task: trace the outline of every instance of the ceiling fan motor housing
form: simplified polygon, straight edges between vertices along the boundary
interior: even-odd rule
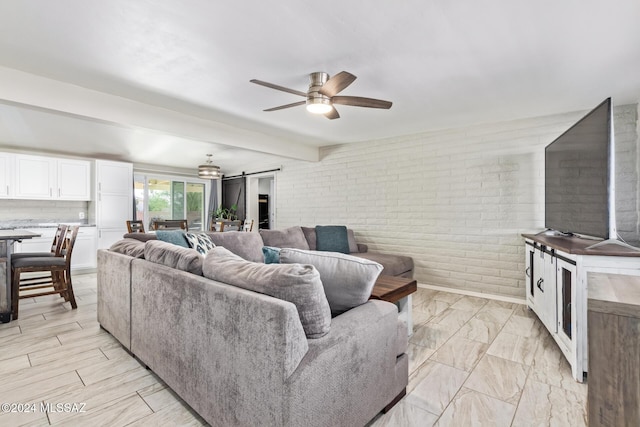
[[[310,84],[309,82],[309,88],[307,94],[307,105],[312,104],[322,104],[331,105],[331,101],[330,98],[318,92],[322,87],[329,79],[329,75],[325,72],[314,72],[309,75]]]

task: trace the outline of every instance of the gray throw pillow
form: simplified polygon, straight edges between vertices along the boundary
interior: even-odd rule
[[[145,250],[144,255],[146,260],[159,264],[198,275],[202,276],[202,268],[203,256],[196,251],[190,248],[185,248],[166,242],[159,240],[150,240],[145,243]]]
[[[145,243],[141,241],[129,238],[125,238],[116,242],[111,246],[109,250],[115,252],[130,256],[136,258],[144,258]]]
[[[316,250],[321,251],[337,252],[346,254],[350,254],[350,251],[346,226],[315,226],[316,236]]]
[[[224,283],[264,294],[293,303],[297,308],[298,314],[307,338],[320,338],[329,332],[331,320],[330,308],[325,295],[318,271],[312,265],[288,264],[266,264],[247,261],[234,254],[220,246],[209,251],[204,260],[203,271],[205,277]]]
[[[352,308],[367,302],[371,294],[374,284],[383,268],[379,263],[353,256],[334,252],[318,252],[287,248],[283,248],[280,252],[280,262],[284,264],[291,263],[309,264],[314,266],[319,272],[327,299],[331,308],[331,312],[334,317]]]
[[[265,246],[284,248],[295,248],[309,250],[309,246],[301,227],[299,225],[281,230],[260,230],[260,235],[262,238]]]

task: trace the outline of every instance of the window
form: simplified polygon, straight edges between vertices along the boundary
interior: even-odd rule
[[[134,178],[135,219],[144,221],[145,228],[151,229],[151,222],[155,220],[172,220],[187,219],[189,230],[204,230],[206,226],[207,201],[206,196],[209,192],[210,185],[208,181],[195,178],[170,177],[164,176],[136,174]]]

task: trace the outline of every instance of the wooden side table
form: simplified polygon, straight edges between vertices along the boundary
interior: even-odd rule
[[[588,273],[588,346],[588,420],[590,426],[640,426],[640,338],[638,334],[640,330],[640,276],[632,276],[616,274]]]
[[[412,299],[411,294],[417,291],[417,284],[416,280],[401,277],[380,275],[378,278],[371,293],[370,299],[382,300],[396,304],[399,312],[399,318],[406,322],[409,336],[413,334],[412,309]]]

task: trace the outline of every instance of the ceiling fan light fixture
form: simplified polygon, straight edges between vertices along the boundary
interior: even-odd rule
[[[219,166],[213,164],[211,158],[212,154],[207,154],[207,161],[203,164],[198,166],[198,177],[204,179],[217,179],[221,178],[222,174]]]
[[[317,114],[325,114],[331,111],[333,108],[329,99],[319,97],[307,100],[306,108],[310,113]]]

